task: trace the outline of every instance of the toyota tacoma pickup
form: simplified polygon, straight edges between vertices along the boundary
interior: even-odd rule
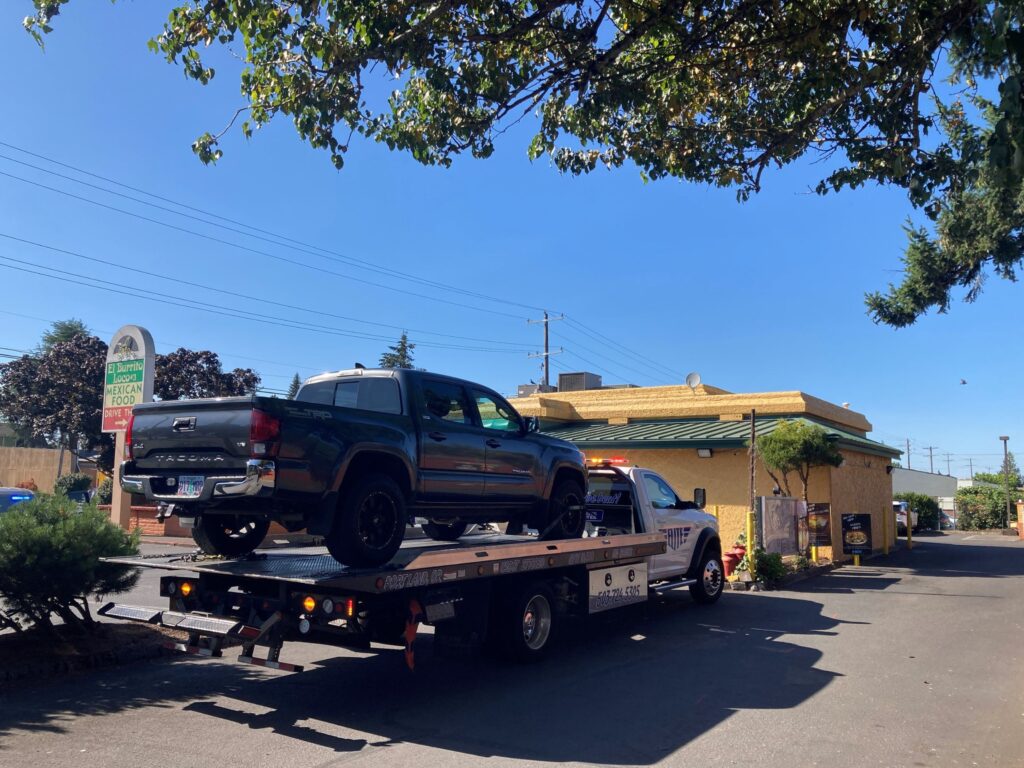
[[[271,522],[324,537],[329,553],[342,564],[370,567],[387,563],[397,552],[411,516],[427,519],[423,531],[436,540],[456,540],[471,523],[501,522],[538,529],[544,538],[578,538],[585,528],[586,471],[583,454],[571,444],[539,433],[537,419],[521,417],[501,396],[482,385],[421,371],[356,369],[316,375],[305,382],[293,400],[257,396],[157,402],[135,405],[126,434],[126,455],[120,474],[122,488],[162,504],[162,516],[176,514],[204,552],[234,557],[250,553],[264,538]]]

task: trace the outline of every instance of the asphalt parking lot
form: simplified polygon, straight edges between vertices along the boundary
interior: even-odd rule
[[[0,698],[0,766],[74,766],[78,768],[221,766],[329,767],[366,760],[373,766],[442,766],[574,764],[708,766],[1024,766],[1024,544],[1006,537],[951,535],[921,539],[913,551],[851,567],[773,593],[728,593],[712,608],[697,607],[685,593],[671,596],[632,616],[576,627],[547,662],[530,666],[505,666],[486,658],[436,659],[429,655],[430,637],[423,635],[416,672],[406,670],[400,650],[383,647],[367,654],[296,643],[286,647],[281,659],[307,665],[307,671],[292,675],[236,664],[229,659],[176,658],[98,671],[47,683],[27,684]],[[145,578],[132,601],[153,603],[153,580]]]

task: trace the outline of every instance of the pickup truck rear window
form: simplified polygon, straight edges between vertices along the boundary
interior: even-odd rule
[[[307,402],[396,414],[402,413],[401,399],[397,381],[390,378],[368,377],[364,378],[313,383],[302,388],[296,396],[296,400]]]

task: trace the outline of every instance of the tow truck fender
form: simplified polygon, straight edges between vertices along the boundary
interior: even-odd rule
[[[718,532],[709,527],[702,530],[696,543],[693,551],[694,555],[691,561],[687,575],[688,578],[696,578],[700,564],[708,548],[715,548],[721,555],[721,544]]]

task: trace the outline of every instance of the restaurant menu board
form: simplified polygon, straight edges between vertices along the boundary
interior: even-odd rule
[[[808,503],[807,512],[807,524],[809,540],[808,544],[813,547],[832,546],[831,531],[831,509],[829,503]]]
[[[871,515],[860,513],[842,515],[843,553],[849,555],[860,555],[872,553],[871,530]]]

